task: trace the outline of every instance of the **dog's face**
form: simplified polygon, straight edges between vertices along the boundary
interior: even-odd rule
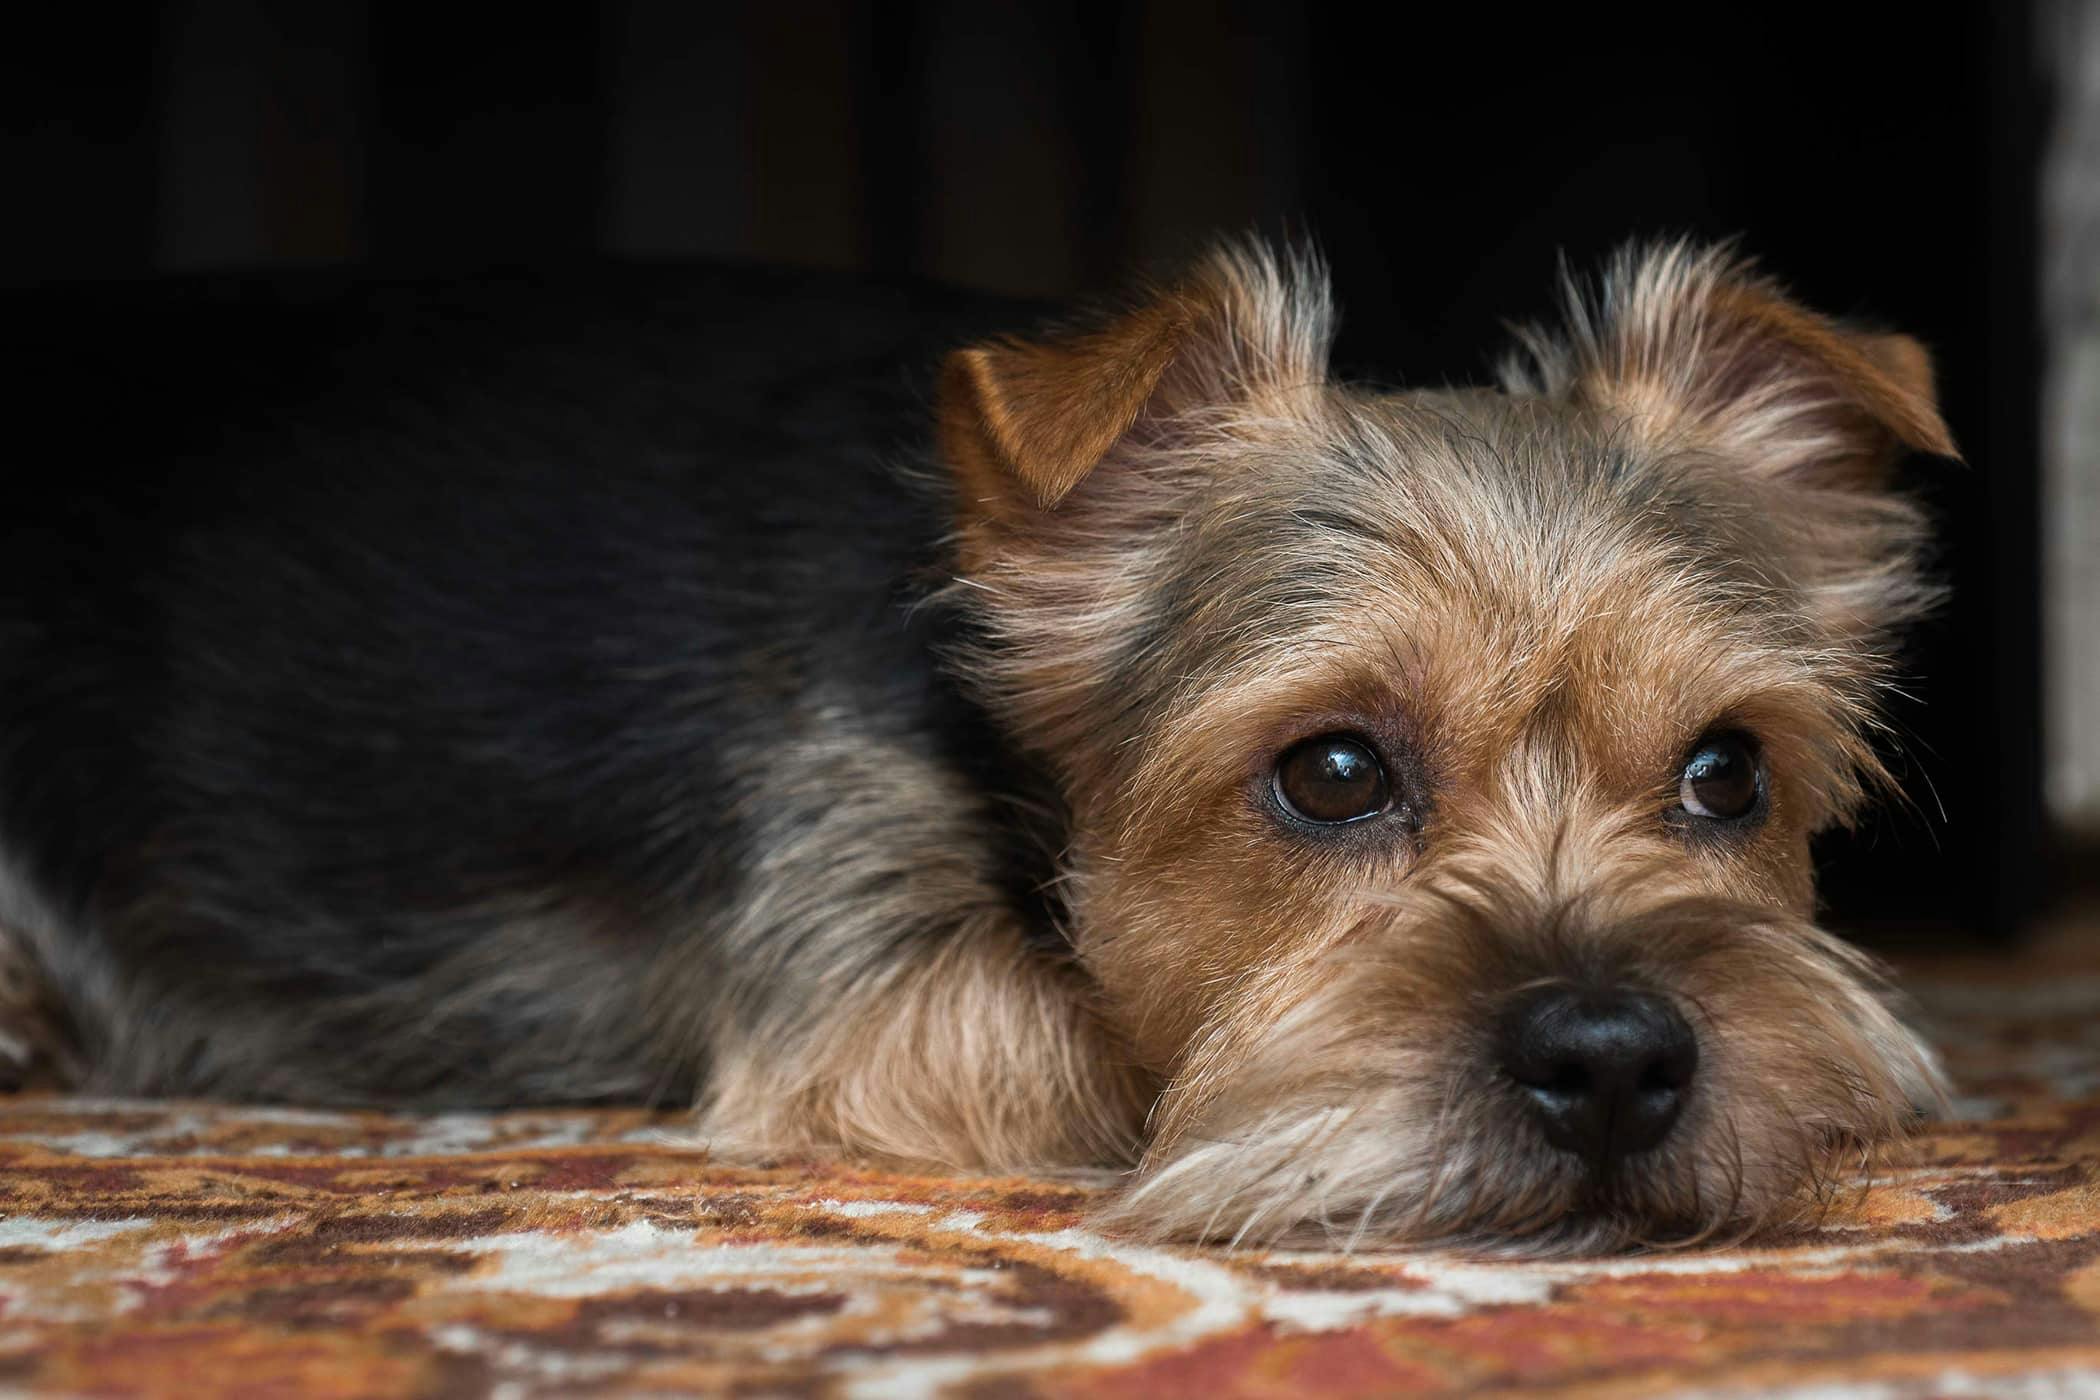
[[[1531,336],[1500,390],[1387,394],[1336,386],[1325,373],[1331,317],[1319,271],[1249,251],[1218,254],[1185,285],[1086,333],[963,351],[943,387],[943,445],[958,484],[962,570],[987,636],[977,673],[1002,717],[1058,774],[1074,817],[1067,895],[1073,942],[1119,1035],[1164,1084],[1129,1221],[1160,1233],[1232,1238],[1323,1226],[1342,1237],[1453,1237],[1585,1248],[1751,1225],[1810,1201],[1840,1157],[1889,1138],[1933,1080],[1927,1055],[1887,1008],[1868,966],[1814,926],[1810,836],[1851,813],[1880,771],[1869,738],[1891,630],[1928,600],[1914,570],[1921,521],[1886,479],[1904,447],[1950,453],[1921,349],[1816,318],[1721,255],[1666,249],[1621,260],[1594,301],[1571,296],[1566,326]]]

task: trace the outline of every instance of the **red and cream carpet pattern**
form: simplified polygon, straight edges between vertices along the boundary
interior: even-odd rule
[[[795,1166],[753,1171],[714,1164],[673,1117],[598,1111],[414,1117],[27,1097],[0,1101],[0,1393],[254,1396],[712,1394],[895,1396],[959,1393],[1157,1397],[1438,1394],[1779,1395],[1845,1400],[1893,1397],[2100,1395],[2100,939],[2088,924],[2019,955],[1911,964],[1906,976],[1961,1085],[1956,1119],[1930,1127],[1844,1211],[1813,1230],[1732,1247],[1543,1264],[1482,1261],[1445,1253],[1295,1253],[1139,1246],[1088,1229],[1094,1183],[962,1180]]]

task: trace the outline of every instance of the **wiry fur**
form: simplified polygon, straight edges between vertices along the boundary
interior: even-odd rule
[[[1506,390],[1592,405],[1619,418],[1649,450],[1713,452],[1775,488],[1759,503],[1787,518],[1808,607],[1848,641],[1866,642],[1918,617],[1937,601],[1938,591],[1917,568],[1927,525],[1909,497],[1883,488],[1892,444],[1952,456],[1955,448],[1934,407],[1931,367],[1921,348],[1904,337],[1842,331],[1787,300],[1783,289],[1728,246],[1705,247],[1681,243],[1621,249],[1591,288],[1565,273],[1559,326],[1519,328],[1519,350],[1504,359],[1500,377]]]
[[[1161,1105],[1146,1174],[1115,1214],[1136,1227],[1198,1237],[1267,1240],[1308,1234],[1329,1244],[1393,1238],[1456,1238],[1481,1247],[1582,1250],[1686,1241],[1797,1217],[1821,1206],[1867,1153],[1899,1132],[1913,1104],[1937,1093],[1934,1064],[1891,1012],[1872,964],[1807,921],[1702,896],[1617,903],[1609,890],[1541,905],[1497,863],[1454,864],[1375,904],[1367,918],[1387,927],[1323,951],[1285,985],[1267,986],[1259,1024],[1214,1029]],[[1499,1077],[1483,1011],[1513,993],[1567,977],[1612,978],[1668,992],[1685,1005],[1713,1063],[1692,1112],[1663,1146],[1605,1183],[1539,1136],[1514,1087]]]
[[[328,353],[330,397],[207,363],[154,413],[59,416],[119,435],[80,460],[141,465],[0,539],[0,918],[54,983],[96,1089],[426,1103],[683,1097],[725,1154],[847,1154],[976,1169],[1135,1164],[1116,1222],[1176,1238],[1448,1239],[1548,1250],[1700,1239],[1813,1210],[1936,1089],[1936,1071],[1868,960],[1816,926],[1808,841],[1885,783],[1876,734],[1897,628],[1929,604],[1922,516],[1889,479],[1901,450],[1950,451],[1922,348],[1809,313],[1726,249],[1631,248],[1522,343],[1495,389],[1386,394],[1332,380],[1333,306],[1317,259],[1242,243],[1110,315],[1032,339],[982,339],[944,362],[933,445],[906,452],[916,492],[869,449],[915,441],[894,366],[927,357],[883,303],[773,284],[634,289],[617,332],[473,304],[450,328],[352,310]],[[1605,1172],[1551,1145],[1498,1065],[1491,1030],[1511,1000],[1550,984],[1633,988],[1683,1009],[1700,1065],[1669,1137]],[[1376,746],[1405,809],[1332,831],[1292,824],[1270,788],[1279,753],[1333,731]],[[1718,728],[1755,735],[1767,776],[1756,820],[1709,829],[1673,809],[1687,751]],[[110,387],[98,329],[77,382]],[[274,330],[235,337],[296,366]],[[152,386],[189,360],[141,352]],[[438,345],[437,378],[406,377]]]
[[[1890,1139],[1937,1082],[1928,1054],[1894,1016],[1872,965],[1813,924],[1808,836],[1851,812],[1882,770],[1873,739],[1892,630],[1931,599],[1917,572],[1923,520],[1884,475],[1899,447],[1948,450],[1916,346],[1857,335],[1800,311],[1728,253],[1668,246],[1623,254],[1593,296],[1571,286],[1561,327],[1528,331],[1502,391],[1372,395],[1328,380],[1329,300],[1317,266],[1239,247],[1216,256],[1169,303],[1232,307],[1186,339],[1190,361],[1052,508],[1029,513],[963,501],[964,598],[983,620],[972,672],[997,713],[1056,770],[1074,810],[1067,890],[1076,948],[1143,1061],[1165,1079],[1139,1179],[1116,1213],[1129,1228],[1203,1238],[1270,1238],[1316,1227],[1336,1239],[1443,1237],[1575,1248],[1694,1237],[1785,1217],[1830,1190],[1833,1166]],[[1666,1145],[1601,1183],[1531,1127],[1488,1042],[1495,1011],[1521,990],[1557,980],[1633,984],[1688,1005],[1705,1062],[1693,1105]],[[1418,831],[1323,837],[1287,832],[1260,806],[1269,761],[1293,740],[1336,729],[1381,737],[1426,806]],[[1771,814],[1751,838],[1719,843],[1665,825],[1678,762],[1699,735],[1724,724],[1757,734],[1772,775]],[[1012,454],[1026,433],[975,443],[950,424],[950,453]]]

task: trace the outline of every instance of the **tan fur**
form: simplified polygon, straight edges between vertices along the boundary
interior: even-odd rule
[[[703,1128],[716,1149],[749,1158],[843,1153],[969,1169],[1133,1159],[1149,1086],[1097,1014],[1087,981],[1069,964],[1028,946],[979,834],[989,818],[974,795],[897,746],[874,715],[852,724],[848,697],[818,686],[802,702],[830,723],[785,715],[780,745],[754,758],[773,771],[808,772],[823,781],[769,790],[769,831],[734,921],[711,942],[741,950],[725,967],[704,959],[667,963],[655,1001],[662,1040],[710,1048]]]
[[[1936,409],[1930,355],[1910,337],[1853,330],[1800,306],[1730,251],[1679,244],[1643,252],[1628,248],[1607,269],[1593,304],[1570,282],[1562,329],[1521,333],[1550,392],[1565,392],[1630,412],[1637,432],[1665,439],[1682,434],[1710,437],[1731,445],[1761,444],[1774,455],[1746,455],[1746,465],[1761,471],[1805,470],[1828,474],[1864,460],[1883,469],[1899,446],[1952,456],[1955,447]]]
[[[1085,1006],[1088,993],[1076,974],[1022,948],[1010,930],[995,923],[961,932],[847,993],[841,1004],[823,1009],[822,1032],[739,1059],[714,1077],[702,1125],[718,1150],[748,1156],[852,1155],[970,1170],[1018,1169],[1050,1163],[1122,1164],[1134,1159],[1150,1085]]]
[[[1919,527],[1914,505],[1888,488],[1887,469],[1904,449],[1954,456],[1956,447],[1937,409],[1930,354],[1911,338],[1851,328],[1803,308],[1731,250],[1682,244],[1626,249],[1609,264],[1592,295],[1568,280],[1561,326],[1520,330],[1522,354],[1505,361],[1502,378],[1509,389],[1600,408],[1656,453],[1712,452],[1759,482],[1778,487],[1794,522],[1796,555],[1807,567],[1825,559],[1841,566],[1811,586],[1831,625],[1855,641],[1912,620],[1937,597],[1916,575],[1911,550]]]
[[[1817,317],[1731,254],[1672,245],[1623,255],[1593,295],[1571,287],[1561,326],[1529,331],[1501,389],[1378,394],[1331,382],[1324,363],[1334,324],[1321,269],[1250,245],[1222,250],[1165,293],[1085,332],[962,350],[945,376],[940,431],[955,485],[959,603],[977,624],[967,675],[1016,743],[1049,768],[1070,811],[1060,890],[1077,967],[1037,963],[994,924],[980,922],[848,989],[801,1034],[760,1033],[727,1057],[709,1118],[728,1142],[1005,1166],[1111,1159],[1127,1145],[1137,1095],[1155,1086],[1138,1178],[1113,1215],[1127,1229],[1182,1238],[1462,1239],[1546,1250],[1700,1238],[1818,1209],[1839,1174],[1895,1137],[1938,1078],[1870,962],[1815,925],[1809,842],[1884,782],[1876,718],[1896,628],[1933,600],[1918,570],[1923,518],[1887,479],[1901,449],[1951,452],[1921,346]],[[1488,1043],[1496,1009],[1542,983],[1603,981],[1667,995],[1694,1026],[1702,1064],[1685,1113],[1664,1143],[1604,1180],[1542,1138]],[[1407,813],[1340,836],[1292,829],[1266,795],[1276,757],[1298,740],[1339,730],[1375,741],[1414,800]],[[1716,835],[1669,819],[1686,752],[1718,728],[1757,736],[1770,799],[1758,824]]]
[[[999,545],[1028,535],[1117,449],[1157,443],[1162,432],[1184,436],[1191,419],[1226,403],[1279,406],[1322,378],[1334,324],[1322,269],[1311,259],[1282,263],[1262,248],[1220,247],[1178,284],[1088,329],[1068,331],[1039,342],[1013,340],[959,350],[945,368],[938,414],[939,440],[955,485],[961,561],[967,570],[996,562]],[[1089,514],[1083,506],[1063,512],[1067,520]]]
[[[1133,425],[1182,345],[1194,313],[1177,298],[1169,298],[1102,330],[1064,342],[983,345],[958,352],[949,363],[944,397],[949,404],[969,404],[971,411],[950,419],[947,452],[969,484],[970,499],[993,510],[1015,489],[1037,508],[1057,505]]]

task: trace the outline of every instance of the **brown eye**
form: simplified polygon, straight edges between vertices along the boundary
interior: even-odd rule
[[[1706,735],[1693,750],[1682,771],[1678,791],[1680,807],[1691,816],[1719,821],[1734,820],[1750,814],[1758,805],[1761,789],[1757,751],[1746,735],[1731,733]]]
[[[1328,825],[1340,824],[1380,815],[1389,805],[1389,789],[1386,775],[1376,755],[1366,743],[1346,735],[1325,735],[1303,741],[1286,750],[1277,763],[1273,783],[1276,798],[1289,813],[1307,822]]]

